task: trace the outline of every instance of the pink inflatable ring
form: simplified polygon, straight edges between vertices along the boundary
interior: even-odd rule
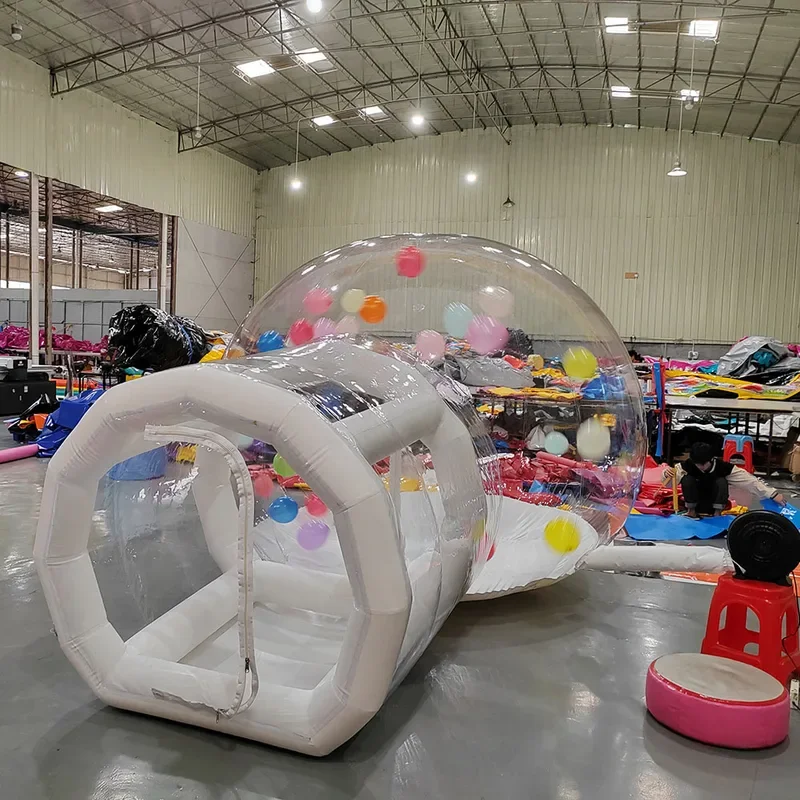
[[[646,704],[649,711],[661,724],[684,736],[707,744],[736,749],[756,749],[774,746],[783,741],[789,733],[790,701],[786,688],[770,675],[755,667],[725,658],[695,653],[664,655],[650,665],[646,681]]]

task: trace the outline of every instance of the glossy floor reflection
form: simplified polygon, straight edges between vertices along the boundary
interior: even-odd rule
[[[800,779],[800,727],[793,719],[793,740],[769,752],[745,754],[714,750],[679,739],[647,718],[642,703],[645,670],[651,659],[664,652],[698,649],[711,589],[644,579],[584,573],[556,586],[532,594],[461,606],[380,714],[352,742],[327,759],[314,760],[204,731],[107,708],[96,701],[60,652],[30,557],[45,461],[29,460],[0,466],[0,794],[2,800],[238,800],[277,798],[284,800],[397,800],[401,798],[477,800],[588,800],[724,798],[731,800],[785,798]],[[97,515],[95,536],[102,538],[107,520]]]

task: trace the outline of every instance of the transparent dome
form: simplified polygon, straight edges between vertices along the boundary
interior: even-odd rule
[[[646,432],[640,388],[625,346],[603,312],[573,281],[535,256],[496,242],[463,235],[402,234],[363,240],[326,252],[296,270],[262,298],[247,317],[229,347],[229,357],[293,348],[330,337],[349,337],[363,331],[386,340],[424,364],[455,380],[470,393],[499,454],[503,494],[539,507],[528,512],[528,521],[538,513],[538,526],[552,558],[577,557],[614,536],[628,515],[639,486],[646,452]],[[553,521],[553,507],[567,513]]]

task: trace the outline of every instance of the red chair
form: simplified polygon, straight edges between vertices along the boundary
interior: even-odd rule
[[[736,456],[740,457],[743,461],[742,467],[751,474],[754,473],[753,458],[753,441],[752,437],[745,435],[729,435],[724,436],[722,461],[729,462]]]
[[[736,578],[727,574],[720,577],[712,598],[705,635],[701,650],[705,654],[728,658],[760,668],[786,685],[800,663],[800,638],[798,632],[800,622],[796,597],[792,587]],[[747,628],[747,610],[751,609],[759,621],[759,631],[754,631]],[[749,644],[757,644],[757,653],[747,653],[744,648]],[[720,621],[724,610],[726,616],[723,628]]]

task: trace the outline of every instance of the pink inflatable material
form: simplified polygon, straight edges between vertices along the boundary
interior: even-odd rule
[[[646,680],[646,705],[653,717],[668,728],[686,737],[708,744],[736,749],[759,749],[773,746],[783,741],[789,734],[790,700],[786,688],[770,675],[752,666],[725,658],[695,653],[665,655],[651,663]]]
[[[3,450],[0,450],[0,463],[6,463],[34,456],[38,453],[39,447],[37,444],[30,444],[15,447]]]

